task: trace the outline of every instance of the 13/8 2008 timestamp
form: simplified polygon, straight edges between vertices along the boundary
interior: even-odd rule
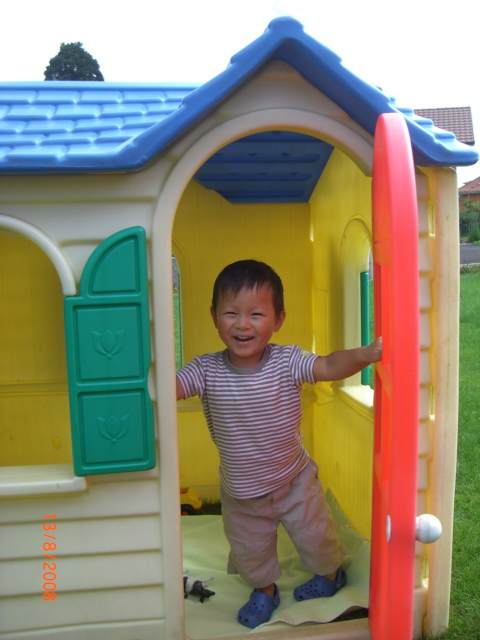
[[[42,596],[44,601],[54,601],[57,597],[57,564],[56,560],[57,542],[56,529],[57,531],[56,514],[45,514],[42,518],[43,542],[41,547],[43,552],[42,571]]]

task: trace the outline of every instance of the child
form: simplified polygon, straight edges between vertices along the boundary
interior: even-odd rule
[[[276,550],[276,530],[280,521],[292,539],[307,570],[315,575],[294,590],[294,599],[301,600],[332,595],[346,584],[346,578],[340,544],[317,475],[317,468],[303,447],[300,432],[301,409],[300,394],[302,382],[343,379],[381,358],[381,339],[366,347],[335,352],[325,357],[302,351],[299,347],[270,344],[271,335],[282,327],[285,317],[282,282],[272,268],[262,262],[243,260],[226,266],[215,281],[211,309],[212,320],[227,350],[198,357],[177,373],[177,399],[200,395],[211,436],[220,453],[221,500],[225,534],[230,544],[229,573],[239,573],[253,588],[249,601],[237,612],[240,624],[253,628],[269,620],[280,600],[276,581],[280,574]]]

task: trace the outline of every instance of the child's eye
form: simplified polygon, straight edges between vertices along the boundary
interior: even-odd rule
[[[263,317],[263,313],[259,312],[254,312],[252,315],[252,316],[257,317]]]

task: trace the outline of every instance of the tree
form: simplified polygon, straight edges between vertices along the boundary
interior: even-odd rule
[[[480,239],[480,201],[468,200],[462,203],[460,214],[460,234],[461,238],[466,238],[472,242]]]
[[[103,81],[104,79],[99,67],[97,60],[92,57],[88,52],[83,49],[82,43],[78,42],[74,43],[62,43],[58,54],[50,60],[48,65],[45,70],[45,80],[62,80]]]

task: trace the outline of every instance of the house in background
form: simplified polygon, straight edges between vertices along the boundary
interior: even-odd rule
[[[479,177],[464,184],[459,190],[459,199],[460,213],[467,202],[480,202],[480,177]]]
[[[472,116],[470,107],[446,107],[442,108],[415,109],[415,114],[431,119],[437,128],[453,132],[458,140],[468,145],[473,146],[475,142]],[[472,180],[464,184],[459,189],[459,208],[461,213],[465,203],[479,201],[480,199],[480,177]]]
[[[415,108],[414,110],[417,115],[431,119],[435,126],[446,131],[453,132],[458,140],[465,144],[473,146],[475,143],[472,116],[470,107],[467,106],[463,107],[422,108],[420,109]]]
[[[373,248],[378,322],[385,343],[384,361],[377,369],[375,410],[372,389],[357,374],[342,384],[324,383],[304,389],[302,429],[305,445],[319,466],[321,479],[358,535],[371,544],[372,575],[368,617],[271,631],[270,638],[408,640],[442,632],[448,624],[458,405],[458,209],[456,167],[476,163],[477,151],[414,110],[399,108],[392,99],[346,70],[338,56],[308,36],[297,21],[280,17],[258,39],[234,56],[225,71],[203,86],[65,82],[0,83],[0,446],[1,545],[0,640],[172,640],[186,637],[178,479],[204,497],[218,496],[217,460],[197,398],[176,406],[174,380],[175,364],[221,347],[208,313],[213,279],[226,263],[249,256],[269,262],[283,277],[289,314],[277,339],[322,354],[360,344],[367,298],[362,284]],[[415,516],[427,510],[440,518],[443,536],[431,547],[415,541]],[[53,549],[58,568],[42,569],[43,551]],[[220,594],[198,607],[214,612],[223,601]],[[43,601],[39,592],[57,586],[58,601]],[[43,547],[47,531],[58,530],[58,545]],[[395,423],[406,405],[414,409],[406,422]],[[242,627],[234,626],[234,637],[248,637]]]

